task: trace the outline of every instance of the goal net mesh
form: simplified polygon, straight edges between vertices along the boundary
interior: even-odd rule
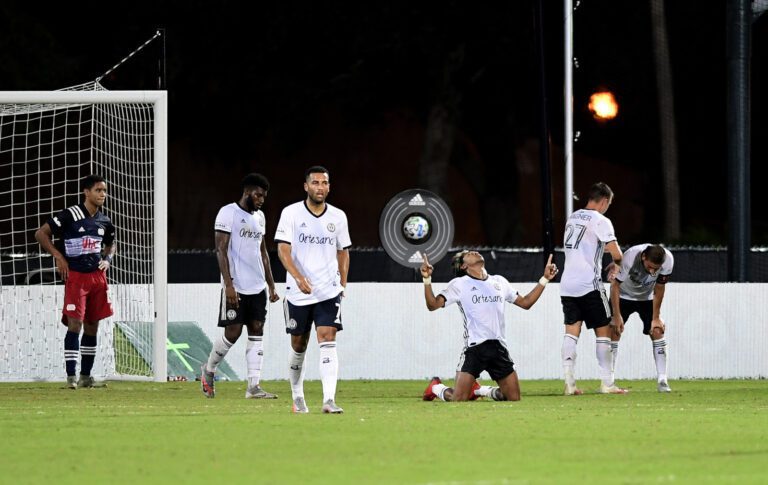
[[[61,323],[64,285],[56,272],[53,258],[41,250],[33,234],[52,214],[83,201],[79,185],[81,178],[92,173],[105,176],[109,195],[103,209],[116,227],[117,254],[107,275],[114,315],[100,323],[96,359],[92,375],[104,378],[152,375],[152,324],[155,315],[153,285],[154,163],[153,104],[0,104],[0,353],[0,381],[61,380],[65,378],[63,344],[66,327]],[[87,83],[66,90],[105,90],[99,83]]]

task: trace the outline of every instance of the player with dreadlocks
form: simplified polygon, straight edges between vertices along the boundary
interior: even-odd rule
[[[433,292],[431,282],[432,268],[425,253],[420,270],[423,278],[426,304],[429,310],[433,311],[455,303],[459,306],[464,320],[465,345],[459,362],[454,389],[446,387],[437,376],[431,380],[423,395],[423,400],[430,401],[438,398],[444,401],[464,401],[486,396],[498,401],[520,401],[519,381],[507,348],[505,338],[505,302],[513,303],[526,310],[532,307],[542,294],[547,283],[559,272],[550,255],[542,277],[537,284],[527,295],[521,296],[503,276],[487,274],[483,256],[476,251],[465,250],[453,255],[452,264],[456,277],[449,282],[447,287],[436,296]],[[485,369],[499,387],[479,386],[475,381]]]

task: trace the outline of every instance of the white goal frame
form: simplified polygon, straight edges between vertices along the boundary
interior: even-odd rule
[[[167,332],[168,310],[167,237],[167,212],[168,184],[167,153],[167,91],[0,91],[0,104],[74,104],[152,104],[154,114],[154,225],[154,276],[154,286],[155,318],[153,328],[153,380],[157,382],[167,382]]]

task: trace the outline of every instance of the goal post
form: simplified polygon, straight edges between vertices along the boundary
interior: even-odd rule
[[[167,214],[168,180],[167,157],[167,91],[108,91],[95,84],[72,91],[0,91],[0,234],[3,259],[0,268],[0,381],[64,380],[63,341],[64,326],[59,322],[63,300],[63,286],[54,273],[52,258],[42,253],[34,238],[34,231],[52,214],[82,201],[78,180],[89,173],[103,174],[107,180],[108,194],[105,211],[117,228],[117,256],[108,276],[115,314],[100,325],[95,374],[108,378],[144,378],[162,382],[167,380]]]

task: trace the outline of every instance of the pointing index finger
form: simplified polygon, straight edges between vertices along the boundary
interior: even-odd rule
[[[553,254],[550,253],[547,263],[547,265],[551,265],[552,263]]]
[[[426,253],[422,253],[424,263],[428,265],[429,264],[428,257]]]

